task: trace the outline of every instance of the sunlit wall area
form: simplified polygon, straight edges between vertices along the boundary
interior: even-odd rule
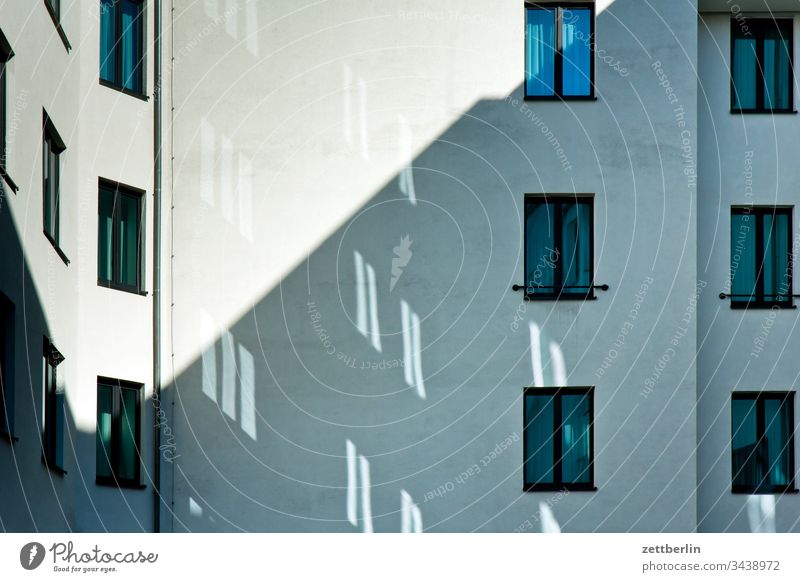
[[[595,99],[525,101],[525,10],[522,2],[412,2],[238,3],[210,1],[175,3],[172,77],[174,169],[169,255],[175,458],[171,462],[174,530],[319,531],[692,531],[695,526],[695,350],[696,258],[696,9],[693,3],[617,1],[596,6]],[[525,194],[579,199],[592,210],[564,207],[562,227],[582,229],[591,215],[591,249],[574,250],[573,284],[609,285],[588,300],[524,299],[512,286],[525,282],[525,224],[534,211]],[[559,405],[574,412],[559,436],[574,456],[560,464],[561,478],[579,477],[586,490],[522,491],[525,432],[525,388],[575,388]]]

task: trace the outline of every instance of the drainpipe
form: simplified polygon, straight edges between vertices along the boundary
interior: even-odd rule
[[[153,227],[154,231],[153,242],[153,398],[154,402],[153,437],[153,462],[154,533],[160,533],[161,505],[161,431],[158,411],[161,406],[161,318],[160,307],[161,285],[161,212],[162,148],[161,113],[162,98],[161,51],[161,0],[153,0],[154,11],[154,152]]]

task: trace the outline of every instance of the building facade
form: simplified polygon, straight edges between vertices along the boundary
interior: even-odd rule
[[[396,6],[370,0],[330,3],[241,0],[44,2],[0,15],[4,60],[3,238],[3,381],[8,439],[0,444],[0,519],[5,530],[420,532],[424,531],[795,531],[800,517],[793,495],[795,475],[791,262],[795,169],[787,158],[793,133],[795,2],[707,0],[685,2],[620,0],[496,3],[414,0]]]

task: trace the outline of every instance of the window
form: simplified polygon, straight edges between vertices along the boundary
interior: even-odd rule
[[[593,462],[593,388],[526,388],[524,394],[524,460],[523,465],[525,490],[593,490],[594,475]]]
[[[0,30],[0,174],[9,186],[14,192],[18,191],[18,187],[13,182],[8,174],[8,77],[7,66],[9,61],[14,55],[9,43],[2,32]]]
[[[140,486],[140,449],[141,429],[142,385],[119,380],[100,377],[97,383],[97,423],[96,448],[97,482],[116,485]]]
[[[734,392],[732,398],[732,492],[737,493],[774,493],[794,490],[794,392]]]
[[[101,179],[99,186],[98,247],[98,284],[115,288],[136,292],[141,292],[141,260],[142,252],[141,221],[143,192]]]
[[[731,306],[736,307],[769,307],[775,305],[792,305],[791,207],[733,207],[731,213]]]
[[[60,18],[60,0],[44,0],[49,9],[58,21]]]
[[[46,337],[44,343],[43,370],[42,440],[44,461],[49,468],[63,472],[63,444],[64,422],[64,390],[58,386],[56,367],[65,359]]]
[[[48,13],[67,51],[71,50],[71,46],[61,25],[60,20],[60,11],[61,5],[60,0],[43,0]]]
[[[60,224],[60,154],[65,150],[65,146],[48,116],[44,112],[43,153],[43,212],[44,232],[56,248],[59,248]]]
[[[594,54],[594,5],[591,1],[586,3],[564,2],[559,3],[545,2],[525,2],[526,17],[525,82],[525,98],[582,98],[593,97]]]
[[[0,433],[10,436],[14,435],[14,347],[15,343],[14,304],[0,292]]]
[[[143,0],[100,0],[100,80],[106,84],[127,92],[139,95],[144,94],[143,66],[144,62]]]
[[[527,195],[525,199],[525,293],[529,299],[580,299],[593,298],[593,202],[591,197]]]
[[[784,112],[793,110],[792,19],[748,19],[746,30],[733,18],[731,22],[732,36],[732,66],[731,109],[735,112]]]

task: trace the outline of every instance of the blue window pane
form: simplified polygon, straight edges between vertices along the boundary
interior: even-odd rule
[[[563,278],[563,284],[566,292],[580,293],[587,290],[591,283],[591,207],[587,204],[562,204],[562,225],[561,258]]]
[[[141,25],[140,12],[141,4],[127,0],[121,0],[120,4],[121,16],[121,25],[119,49],[122,53],[121,60],[122,86],[126,89],[136,92],[141,92],[141,61],[142,57],[141,36]]]
[[[562,416],[561,446],[562,450],[562,482],[567,483],[591,483],[590,469],[591,453],[590,430],[590,403],[588,394],[583,395],[564,395],[561,400]]]
[[[119,215],[119,282],[124,285],[131,286],[137,286],[139,270],[139,207],[138,198],[126,195],[119,195],[117,203]]]
[[[756,38],[744,38],[734,40],[733,57],[734,103],[734,108],[741,109],[751,109],[756,108],[756,81],[757,71]]]
[[[114,0],[100,0],[100,75],[101,79],[112,83],[116,82],[116,71],[115,48],[116,37],[115,26],[116,13]]]
[[[552,483],[554,479],[553,473],[554,459],[554,437],[553,433],[554,421],[554,414],[553,397],[545,395],[540,396],[528,395],[525,402],[525,429],[526,449],[527,457],[524,465],[525,477],[525,483],[531,484],[542,483]]]
[[[757,408],[755,399],[733,399],[732,404],[732,462],[733,482],[734,486],[752,487],[761,482],[763,476],[758,458],[757,445]]]
[[[526,95],[533,96],[548,96],[554,94],[554,67],[555,45],[555,11],[550,9],[527,9],[526,14],[526,73],[525,77]]]
[[[764,42],[764,79],[765,83],[764,106],[768,109],[789,109],[789,85],[790,81],[789,54],[790,49],[787,40],[778,38],[774,39],[766,38]]]
[[[105,281],[111,281],[113,278],[113,269],[112,264],[113,254],[113,226],[114,204],[114,193],[110,190],[104,188],[100,188],[99,193],[98,239],[98,279]]]
[[[121,389],[120,432],[119,455],[119,478],[124,479],[135,479],[137,474],[138,452],[138,447],[136,439],[136,429],[138,422],[137,398],[136,391],[129,389]]]
[[[526,208],[526,279],[527,293],[532,294],[553,294],[555,281],[555,269],[558,256],[555,243],[553,205],[545,203],[527,203]]]
[[[764,281],[764,298],[768,301],[785,301],[789,299],[789,279],[790,275],[789,260],[789,217],[785,214],[766,214],[762,217],[763,223],[764,247],[763,277]]]
[[[745,302],[755,300],[756,284],[756,244],[755,227],[756,217],[750,214],[733,214],[731,218],[731,292],[733,296],[733,301]]]
[[[562,91],[564,96],[586,96],[591,94],[591,11],[587,9],[563,9],[562,14],[562,42],[563,70]]]
[[[788,485],[791,479],[791,456],[790,437],[792,433],[790,422],[791,417],[789,407],[792,400],[782,400],[770,398],[764,401],[765,422],[764,437],[761,448],[765,459],[765,472],[767,476],[764,484],[778,486]]]

